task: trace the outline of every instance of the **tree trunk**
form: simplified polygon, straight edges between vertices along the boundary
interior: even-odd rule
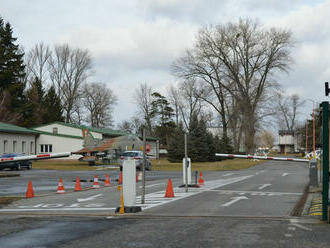
[[[244,129],[245,145],[246,153],[250,154],[254,153],[255,149],[254,139],[255,137],[255,125],[254,114],[252,113],[243,113],[244,115]]]

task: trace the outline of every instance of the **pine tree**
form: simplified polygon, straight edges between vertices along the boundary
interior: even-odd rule
[[[13,108],[17,111],[23,104],[25,99],[23,94],[25,86],[24,80],[25,76],[25,67],[23,59],[24,54],[15,43],[17,39],[12,36],[13,32],[11,26],[7,21],[6,25],[0,16],[0,90],[8,90],[11,96],[11,104]]]
[[[33,82],[32,81],[31,87],[27,90],[26,95],[27,102],[24,107],[25,111],[24,112],[26,117],[24,119],[23,126],[30,127],[34,126],[39,125],[43,123],[44,105],[44,95],[45,93],[41,82],[37,76]]]
[[[174,130],[169,142],[168,147],[168,160],[171,162],[181,162],[184,157],[184,132],[182,123],[180,123]]]
[[[155,117],[157,117],[157,124],[155,127],[155,133],[160,139],[161,144],[166,145],[168,145],[170,137],[174,130],[175,126],[175,124],[172,118],[174,115],[174,111],[172,107],[170,105],[166,98],[157,92],[154,92],[152,95],[153,99],[152,103],[152,107]]]
[[[56,93],[54,86],[51,86],[48,91],[44,98],[43,106],[44,105],[43,123],[49,123],[57,121],[64,121],[63,113],[63,109],[60,98],[59,97]]]
[[[206,124],[204,120],[198,120],[198,117],[195,113],[192,117],[191,122],[188,138],[188,155],[191,159],[193,161],[199,162],[208,161],[209,157],[209,148],[207,136],[208,130],[207,132]]]

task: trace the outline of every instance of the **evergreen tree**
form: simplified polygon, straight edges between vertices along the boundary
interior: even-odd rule
[[[188,155],[191,159],[193,161],[199,162],[208,161],[209,157],[209,145],[207,136],[208,132],[206,126],[206,124],[204,120],[198,120],[198,118],[197,114],[193,114],[191,121],[189,133],[188,138]]]
[[[168,160],[171,162],[181,162],[184,157],[184,131],[182,123],[180,123],[174,130],[169,142],[168,147]]]
[[[62,104],[60,99],[56,92],[55,87],[51,86],[48,91],[44,98],[43,105],[44,105],[43,118],[43,123],[49,123],[57,121],[64,121]]]
[[[26,95],[27,102],[25,105],[24,109],[25,109],[24,113],[26,117],[24,119],[23,126],[30,127],[38,125],[42,123],[43,123],[44,105],[44,90],[41,81],[36,77],[34,81],[32,82],[31,87],[27,90]]]
[[[174,131],[175,125],[174,120],[173,122],[172,118],[174,115],[174,111],[172,107],[170,105],[166,98],[157,92],[154,92],[152,95],[153,99],[152,104],[153,113],[154,113],[157,119],[157,123],[155,127],[155,133],[160,139],[161,144],[166,145],[168,145],[170,137]]]
[[[11,97],[11,111],[16,112],[22,112],[22,109],[24,109],[25,99],[24,94],[25,84],[24,80],[25,76],[25,67],[23,59],[24,54],[15,43],[17,39],[12,36],[13,32],[11,26],[8,22],[4,23],[3,19],[0,16],[0,91],[8,91]]]

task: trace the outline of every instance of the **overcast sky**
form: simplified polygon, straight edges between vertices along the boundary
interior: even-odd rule
[[[240,17],[258,19],[260,23],[268,27],[275,26],[289,29],[293,32],[296,45],[292,52],[294,63],[289,75],[285,74],[278,77],[278,82],[290,93],[299,93],[302,98],[308,98],[320,102],[327,99],[324,95],[324,81],[330,81],[330,23],[329,19],[330,7],[330,1],[312,0],[289,0],[152,0],[40,0],[0,0],[0,16],[12,24],[14,31],[14,36],[18,37],[18,42],[27,51],[38,42],[43,42],[50,45],[67,43],[71,46],[90,50],[93,58],[95,73],[91,81],[98,81],[106,83],[118,97],[118,104],[115,108],[114,118],[117,123],[122,120],[130,118],[136,111],[133,101],[134,90],[139,84],[145,82],[165,95],[167,86],[178,82],[170,73],[170,67],[173,61],[183,54],[184,50],[193,45],[196,31],[205,25],[223,23],[230,21],[236,22]],[[304,112],[304,118],[312,109],[312,103],[307,101]]]

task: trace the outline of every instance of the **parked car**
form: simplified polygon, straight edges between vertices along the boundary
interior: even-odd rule
[[[12,170],[16,169],[17,170],[21,170],[22,168],[31,169],[32,169],[32,162],[29,160],[23,160],[21,161],[11,161],[0,163],[0,170],[6,169],[10,169]],[[26,155],[20,154],[9,153],[7,154],[3,154],[0,158],[11,158],[24,156]]]
[[[120,160],[121,158],[120,169],[121,171],[124,160],[128,160],[130,159],[135,161],[136,169],[138,170],[142,170],[143,162],[143,152],[141,151],[126,151],[121,155]],[[146,165],[145,169],[147,170],[151,170],[151,164],[149,160],[148,156],[146,156]]]

